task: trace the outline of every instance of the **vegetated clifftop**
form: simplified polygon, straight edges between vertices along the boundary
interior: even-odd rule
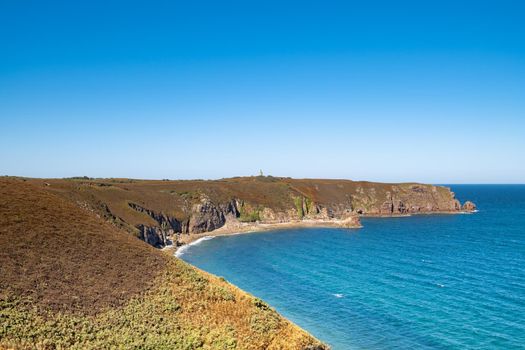
[[[447,187],[413,183],[391,184],[344,180],[298,179],[257,176],[215,180],[165,181],[118,179],[91,179],[87,178],[52,180],[30,179],[32,183],[71,200],[102,217],[116,226],[124,229],[156,247],[163,247],[171,243],[179,244],[187,236],[213,231],[226,226],[233,230],[258,224],[297,223],[323,224],[347,227],[360,227],[359,216],[385,216],[430,213],[453,213],[475,210],[475,205],[467,201],[463,207]]]
[[[82,185],[73,191],[68,185],[54,191],[69,195],[76,191],[92,199],[90,212],[81,208],[76,204],[44,189],[50,186],[41,183],[33,184],[28,181],[3,178],[0,184],[0,349],[105,349],[109,348],[176,349],[325,349],[324,345],[282,317],[262,301],[243,292],[219,278],[201,271],[138,240],[115,226],[127,227],[128,223],[114,215],[97,196],[91,197],[91,189],[85,192]],[[123,209],[152,220],[146,224],[172,225],[164,217],[131,208],[127,205]],[[207,229],[211,227],[190,219],[195,228]]]

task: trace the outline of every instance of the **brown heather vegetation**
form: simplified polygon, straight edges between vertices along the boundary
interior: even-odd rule
[[[235,178],[209,181],[197,180],[177,180],[173,181],[157,180],[107,179],[26,179],[31,183],[75,202],[85,202],[95,208],[102,204],[107,205],[111,213],[131,225],[146,224],[155,224],[150,217],[129,207],[128,203],[133,202],[144,206],[154,211],[164,213],[182,220],[186,218],[189,213],[185,210],[200,199],[200,194],[205,194],[215,203],[226,202],[234,198],[240,198],[254,206],[285,209],[292,204],[290,194],[298,194],[291,189],[289,184],[279,178],[267,177],[241,177]]]
[[[94,202],[99,200],[95,193],[110,200],[112,205],[119,206],[121,199],[142,201],[140,195],[145,195],[147,200],[152,200],[151,190],[143,191],[140,182],[114,180],[107,185],[95,181],[73,180],[57,180],[49,187],[40,180],[0,179],[0,348],[29,349],[91,349],[114,348],[167,349],[325,349],[318,341],[279,315],[266,304],[218,278],[197,269],[176,258],[164,254],[120,230],[95,214],[80,208],[72,201],[90,198]],[[164,193],[152,202],[162,206],[163,201],[174,200],[169,187],[160,182],[149,182],[148,186],[158,187],[158,193]],[[172,186],[173,191],[199,191],[198,180],[181,186]],[[128,192],[133,187],[132,194],[121,195]],[[75,192],[68,186],[75,186]],[[122,205],[122,212],[128,209]]]
[[[304,198],[308,204],[314,203],[325,207],[340,206],[363,209],[363,215],[382,215],[379,209],[391,193],[409,205],[415,205],[425,208],[429,201],[430,196],[418,198],[418,188],[429,194],[435,189],[436,193],[432,195],[434,202],[449,205],[453,199],[452,193],[445,187],[411,183],[394,184],[359,181],[327,179],[297,179],[267,176],[254,176],[250,177],[239,177],[217,180],[173,180],[92,179],[88,178],[60,179],[27,179],[27,181],[79,204],[84,204],[102,216],[111,213],[114,217],[106,219],[130,232],[136,232],[136,225],[154,226],[158,224],[149,216],[131,208],[128,203],[133,202],[158,213],[162,213],[182,221],[189,217],[192,205],[200,201],[203,194],[214,203],[225,203],[237,198],[247,204],[246,211],[241,213],[241,221],[257,221],[259,208],[270,208],[277,212],[292,210],[298,210],[300,220],[301,212],[298,208],[297,199]],[[436,211],[452,211],[447,206]]]
[[[74,205],[24,182],[0,180],[0,265],[2,269],[2,275],[0,279],[0,292],[10,291],[17,295],[34,299],[42,309],[57,311],[72,310],[93,313],[107,306],[116,306],[151,285],[166,258],[133,237],[123,234],[110,225]]]

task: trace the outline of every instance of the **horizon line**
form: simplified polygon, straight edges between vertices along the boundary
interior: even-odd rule
[[[525,182],[443,182],[439,183],[415,181],[377,181],[358,179],[342,178],[328,177],[324,178],[318,177],[298,177],[284,176],[262,175],[244,175],[216,178],[144,178],[122,177],[92,177],[84,175],[80,176],[54,177],[40,177],[16,175],[0,175],[2,177],[6,177],[26,179],[59,180],[125,180],[148,181],[215,181],[239,178],[262,177],[270,177],[282,179],[309,180],[325,180],[361,182],[392,184],[414,183],[427,184],[439,186],[456,185],[525,185]]]

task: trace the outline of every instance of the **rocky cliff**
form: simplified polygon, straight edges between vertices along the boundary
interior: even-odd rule
[[[190,215],[186,219],[181,219],[148,209],[132,202],[128,203],[131,208],[141,213],[144,213],[154,220],[154,225],[138,224],[139,238],[152,245],[159,248],[171,244],[178,234],[196,234],[205,232],[209,232],[224,226],[228,217],[234,220],[239,216],[235,199],[226,203],[217,205],[212,202],[204,195],[200,201],[192,206]]]
[[[125,229],[151,245],[160,248],[170,244],[178,244],[182,237],[216,230],[224,227],[227,223],[234,228],[244,225],[291,223],[315,223],[348,227],[360,227],[359,216],[388,216],[417,214],[471,212],[477,208],[469,200],[462,205],[451,190],[446,187],[414,183],[392,184],[338,180],[278,178],[260,176],[206,181],[199,180],[187,181],[144,181],[124,179],[34,180],[46,189],[68,198],[117,226]]]

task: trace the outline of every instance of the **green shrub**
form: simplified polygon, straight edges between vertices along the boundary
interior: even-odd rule
[[[250,210],[246,208],[246,205],[242,204],[240,210],[240,215],[238,219],[242,222],[253,222],[260,221],[260,208],[256,208]]]
[[[301,219],[304,217],[303,204],[303,198],[301,197],[295,197],[294,200],[295,205],[298,215],[299,219]]]

